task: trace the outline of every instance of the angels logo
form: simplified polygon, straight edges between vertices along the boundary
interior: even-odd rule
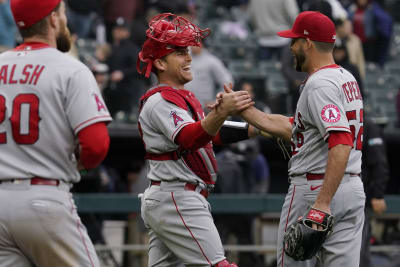
[[[173,118],[174,123],[175,127],[177,126],[179,122],[183,122],[183,119],[179,116],[177,115],[176,111],[171,111],[170,116],[171,117]]]
[[[99,96],[95,93],[93,93],[93,95],[95,99],[97,106],[98,111],[105,110],[103,111],[107,111],[105,106],[103,102],[100,100]]]
[[[339,121],[341,116],[339,108],[335,105],[333,104],[329,104],[325,106],[324,106],[321,112],[321,116],[324,121],[327,122],[331,123],[335,123]]]

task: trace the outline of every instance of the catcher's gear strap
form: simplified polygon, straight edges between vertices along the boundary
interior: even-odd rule
[[[94,168],[100,164],[104,159],[107,154],[109,148],[110,140],[105,122],[99,122],[88,126],[79,131],[78,136],[79,142],[81,149],[79,156],[79,160],[82,164],[85,169],[90,169]]]
[[[227,144],[249,139],[248,130],[249,126],[248,123],[242,122],[229,121],[225,121],[219,132],[220,134],[220,138],[222,142],[222,144]]]
[[[328,141],[329,145],[328,144],[329,149],[330,149],[335,146],[340,144],[347,145],[353,147],[353,138],[349,132],[341,131],[332,131],[329,133],[329,137]]]

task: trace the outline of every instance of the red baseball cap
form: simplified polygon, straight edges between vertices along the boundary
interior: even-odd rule
[[[26,28],[31,26],[45,17],[51,13],[54,9],[62,0],[11,0],[10,5],[13,16],[16,23],[19,28]]]
[[[336,34],[335,27],[334,23],[326,16],[319,12],[313,11],[304,11],[299,14],[296,19],[291,30],[287,30],[278,32],[277,34],[282,37],[289,38],[308,38],[311,40],[319,42],[334,43],[336,38]]]

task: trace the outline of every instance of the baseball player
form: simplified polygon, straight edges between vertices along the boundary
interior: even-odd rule
[[[105,158],[109,145],[109,139],[106,124],[111,119],[92,74],[86,66],[62,52],[68,51],[70,47],[70,38],[65,11],[65,3],[60,0],[11,0],[10,4],[15,21],[24,40],[22,45],[0,55],[0,170],[0,267],[56,267],[69,267],[76,266],[99,267],[99,262],[92,244],[77,214],[70,190],[72,184],[79,181],[80,177],[78,169],[89,169],[98,165]]]
[[[363,225],[365,196],[362,182],[359,175],[361,171],[361,154],[363,135],[363,104],[361,94],[355,78],[346,70],[334,63],[332,52],[335,40],[335,27],[330,19],[318,12],[307,11],[299,14],[291,30],[279,32],[279,36],[293,39],[290,47],[295,59],[297,71],[307,72],[308,76],[301,86],[301,93],[294,118],[290,118],[275,114],[266,114],[252,107],[242,112],[243,118],[261,130],[292,141],[292,156],[289,162],[289,170],[290,186],[282,210],[278,235],[277,263],[279,267],[303,266],[348,267],[358,266]],[[302,216],[311,221],[310,228],[321,231],[323,219],[330,215],[334,217],[333,231],[328,237],[317,254],[309,260],[296,261],[286,253],[288,247],[283,247],[283,237],[289,226],[293,225]],[[307,251],[306,246],[302,250]],[[308,213],[304,215],[308,208]]]
[[[233,124],[222,126],[228,114],[234,114],[254,104],[246,91],[242,91],[226,94],[216,107],[205,117],[200,103],[192,93],[184,89],[184,85],[192,79],[191,68],[191,57],[188,51],[188,46],[199,46],[201,40],[209,34],[210,29],[202,30],[182,17],[167,13],[155,16],[149,23],[149,28],[146,32],[147,38],[138,57],[138,71],[148,77],[152,70],[156,75],[159,83],[142,96],[138,125],[146,151],[148,170],[147,176],[150,180],[150,187],[143,193],[141,211],[145,224],[149,229],[149,267],[160,266],[233,267],[237,264],[230,263],[225,259],[223,247],[217,230],[214,224],[207,199],[210,190],[215,184],[217,166],[211,143],[227,143],[247,139],[255,129]],[[140,70],[140,61],[147,64]]]

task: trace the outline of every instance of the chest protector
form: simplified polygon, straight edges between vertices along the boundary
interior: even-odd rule
[[[195,151],[185,151],[179,147],[177,150],[159,154],[150,153],[146,151],[146,159],[163,161],[164,160],[183,160],[185,164],[192,172],[203,180],[207,184],[215,184],[216,179],[217,165],[211,142],[210,141],[207,145]],[[204,119],[204,113],[200,103],[190,91],[181,89],[179,90],[166,86],[162,86],[149,90],[140,98],[140,107],[139,111],[141,111],[144,104],[149,97],[156,93],[161,93],[161,95],[165,100],[174,104],[181,108],[191,112],[194,120],[197,121]],[[143,135],[140,124],[138,121],[139,134],[141,135],[144,146],[147,147],[143,139]]]

